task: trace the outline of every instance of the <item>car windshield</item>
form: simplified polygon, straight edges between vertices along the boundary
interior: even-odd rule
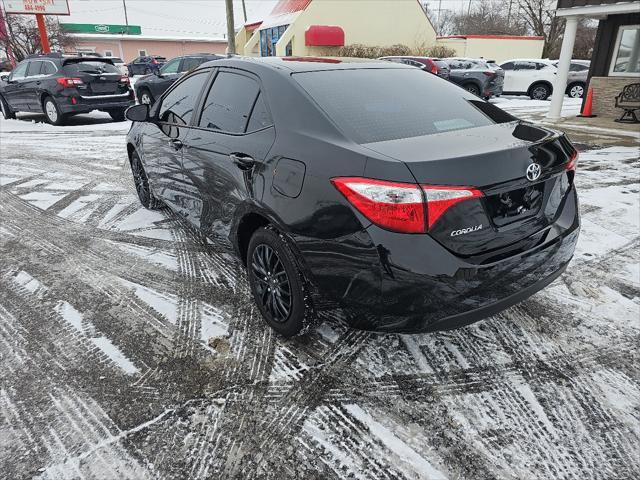
[[[120,73],[119,69],[110,63],[94,61],[79,61],[81,62],[67,63],[65,66],[65,71],[68,73],[90,73],[88,74]]]
[[[123,63],[122,59],[117,57],[109,57],[112,61],[114,63]]]
[[[480,109],[472,100],[476,98],[462,91],[459,87],[416,69],[355,69],[351,70],[336,70],[295,73],[293,77],[346,136],[358,143],[369,143],[427,135],[488,125],[504,121],[504,112],[490,104],[488,109]],[[499,114],[493,115],[494,110]]]

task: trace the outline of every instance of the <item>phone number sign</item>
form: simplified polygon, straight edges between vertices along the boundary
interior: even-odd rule
[[[4,5],[5,12],[9,14],[33,14],[56,15],[70,15],[68,0],[2,0]]]

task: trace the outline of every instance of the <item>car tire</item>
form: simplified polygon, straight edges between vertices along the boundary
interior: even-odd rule
[[[0,97],[0,109],[4,118],[5,119],[9,120],[10,119],[15,119],[16,117],[15,112],[12,111],[5,99],[1,96]]]
[[[480,95],[480,90],[478,86],[476,84],[472,83],[467,83],[463,85],[463,88],[474,95],[479,97]]]
[[[139,91],[138,97],[140,105],[141,104],[146,104],[151,106],[154,102],[154,100],[153,96],[149,90],[149,89],[143,87]]]
[[[130,161],[132,173],[137,194],[141,204],[147,209],[152,210],[156,210],[161,208],[164,206],[162,202],[156,198],[151,190],[146,172],[138,154],[134,151],[131,155]]]
[[[257,229],[249,243],[247,257],[247,266],[249,282],[254,299],[266,323],[277,332],[287,338],[304,334],[316,323],[316,317],[308,290],[308,284],[298,265],[294,253],[286,237],[269,226]]]
[[[544,83],[535,83],[530,87],[529,91],[529,95],[531,99],[536,100],[547,100],[550,95],[551,95],[552,91],[550,86]]]
[[[125,120],[125,109],[120,109],[116,110],[112,110],[108,111],[109,114],[114,122],[121,122]]]
[[[66,119],[66,115],[62,113],[54,100],[51,96],[46,96],[43,101],[43,111],[48,122],[52,125],[59,126],[64,125]]]
[[[575,84],[570,84],[567,88],[567,92],[570,98],[583,98],[585,91],[585,84],[581,83],[573,83]]]

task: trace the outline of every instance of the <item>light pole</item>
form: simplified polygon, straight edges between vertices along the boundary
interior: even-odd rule
[[[123,1],[123,5],[125,20],[126,30],[126,34],[130,33],[129,32],[128,14],[127,11],[126,0],[121,0]]]
[[[228,42],[227,53],[230,54],[236,54],[235,37],[235,27],[233,7],[233,0],[225,0],[226,7],[227,25],[227,37]]]

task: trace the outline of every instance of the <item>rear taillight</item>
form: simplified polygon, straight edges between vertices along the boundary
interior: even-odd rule
[[[425,233],[425,219],[423,195],[418,185],[407,183],[401,183],[362,178],[347,177],[331,179],[333,184],[355,208],[374,224],[389,230],[405,233]]]
[[[335,178],[330,181],[358,211],[373,223],[388,230],[403,233],[424,233],[433,226],[440,217],[450,208],[458,203],[469,199],[481,197],[483,192],[475,188],[425,185],[420,186],[416,184],[393,182],[356,177]]]
[[[438,68],[436,64],[434,63],[432,63],[431,68],[431,73],[437,75],[438,73]]]
[[[155,59],[152,59],[151,62],[152,64],[157,65],[158,63],[159,62]]]
[[[492,77],[496,76],[496,72],[492,71],[484,71],[483,73],[485,76]]]
[[[128,76],[121,76],[119,82],[125,84],[130,84],[130,80]]]
[[[425,193],[427,205],[428,228],[431,229],[438,219],[449,209],[460,202],[474,198],[482,197],[483,195],[480,190],[470,187],[435,186],[431,185],[422,185],[422,188]]]
[[[574,149],[565,167],[565,169],[571,171],[575,171],[577,166],[578,158],[579,155],[577,150]]]
[[[80,85],[83,85],[84,83],[80,78],[60,77],[62,78],[57,78],[57,83],[63,87],[64,88],[74,88]]]

